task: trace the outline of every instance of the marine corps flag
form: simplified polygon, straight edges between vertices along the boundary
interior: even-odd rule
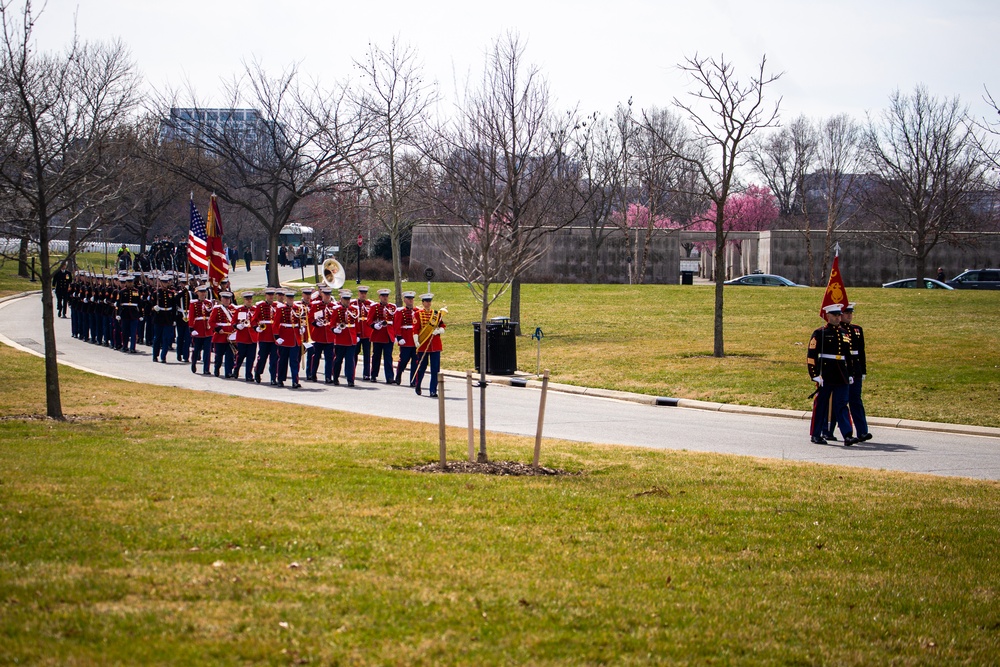
[[[835,245],[835,254],[827,287],[823,299],[819,313],[822,319],[824,313],[823,308],[832,304],[839,303],[845,307],[849,304],[846,291],[839,268],[839,250],[840,248],[839,243]]]
[[[211,196],[206,227],[208,246],[208,278],[213,287],[217,287],[221,281],[227,278],[230,269],[222,241],[223,230],[215,193]]]

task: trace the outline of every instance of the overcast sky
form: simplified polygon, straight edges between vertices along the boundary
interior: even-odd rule
[[[192,82],[200,95],[213,96],[221,79],[239,72],[243,59],[257,58],[274,71],[299,61],[303,72],[326,83],[356,75],[351,60],[362,58],[370,42],[387,47],[394,35],[416,47],[428,78],[437,80],[446,99],[454,99],[455,84],[481,72],[486,50],[497,36],[515,29],[527,43],[526,59],[542,69],[560,106],[608,113],[631,96],[637,108],[666,104],[685,93],[685,80],[675,65],[688,55],[724,55],[748,75],[764,53],[774,72],[785,72],[773,91],[782,97],[782,119],[789,120],[802,113],[817,118],[845,112],[862,119],[867,111],[881,110],[896,87],[908,92],[921,82],[936,96],[958,96],[980,116],[988,112],[982,98],[985,85],[1000,99],[1000,77],[995,74],[1000,55],[1000,3],[995,0],[812,0],[702,1],[586,0],[508,0],[493,3],[450,0],[377,0],[371,3],[318,0],[50,0],[35,32],[43,49],[61,48],[71,39],[74,12],[80,37],[87,40],[119,37],[128,44],[149,85],[158,88]]]

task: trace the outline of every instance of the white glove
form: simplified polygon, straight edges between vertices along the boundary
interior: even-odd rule
[[[158,305],[154,305],[153,308],[154,311],[158,312],[162,310],[162,308]]]
[[[237,324],[236,327],[238,330],[242,330],[246,328],[248,326],[244,323],[239,323],[241,324]]]
[[[339,326],[338,326],[333,329],[334,333],[339,334],[341,334],[343,331],[343,327]]]
[[[236,337],[236,334],[234,333],[228,335],[227,339],[231,341],[235,341]]]
[[[116,315],[115,318],[118,321],[122,320],[120,315]]]
[[[379,330],[383,329],[384,323],[385,322],[379,321],[373,325],[374,329]]]
[[[823,387],[823,380],[822,376],[817,376],[813,378],[812,377],[812,381],[816,382],[819,387]]]
[[[439,327],[440,328],[436,328],[433,332],[433,335],[439,335],[443,334],[445,330],[444,329]]]
[[[864,380],[866,379],[866,374],[862,374],[861,379]]]
[[[304,334],[306,329],[306,327],[304,326],[300,326],[299,329],[300,334]]]
[[[284,341],[284,339],[282,338],[278,338],[274,340],[279,345],[283,345]]]
[[[854,381],[854,378],[852,377],[848,377],[849,385],[853,385]]]

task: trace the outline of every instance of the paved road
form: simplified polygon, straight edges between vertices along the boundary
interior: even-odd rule
[[[606,398],[550,392],[547,401],[545,436],[578,441],[722,453],[995,480],[1000,479],[1000,438],[893,428],[873,428],[874,440],[848,448],[835,444],[820,446],[809,444],[806,421],[772,417],[723,413],[673,407],[657,407]],[[306,383],[302,389],[279,388],[192,374],[189,366],[169,360],[166,365],[152,363],[149,348],[140,347],[141,354],[127,355],[72,339],[68,319],[56,319],[60,362],[129,380],[308,405],[436,424],[437,403],[406,388],[359,382],[355,389]],[[493,385],[488,391],[488,427],[494,431],[534,436],[540,392],[535,389]],[[42,350],[40,297],[32,296],[0,303],[0,341],[37,352]],[[467,410],[464,383],[449,381],[446,386],[448,424],[465,427]],[[237,287],[263,283],[247,279],[236,279]]]

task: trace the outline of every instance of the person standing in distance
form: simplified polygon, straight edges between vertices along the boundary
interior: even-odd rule
[[[811,425],[811,442],[815,444],[828,444],[822,433],[830,417],[830,410],[843,435],[845,447],[859,442],[853,435],[848,405],[850,385],[853,381],[853,360],[849,335],[841,326],[842,306],[838,303],[827,306],[823,309],[827,325],[813,331],[807,350],[807,366],[810,377],[818,386],[815,395]]]

